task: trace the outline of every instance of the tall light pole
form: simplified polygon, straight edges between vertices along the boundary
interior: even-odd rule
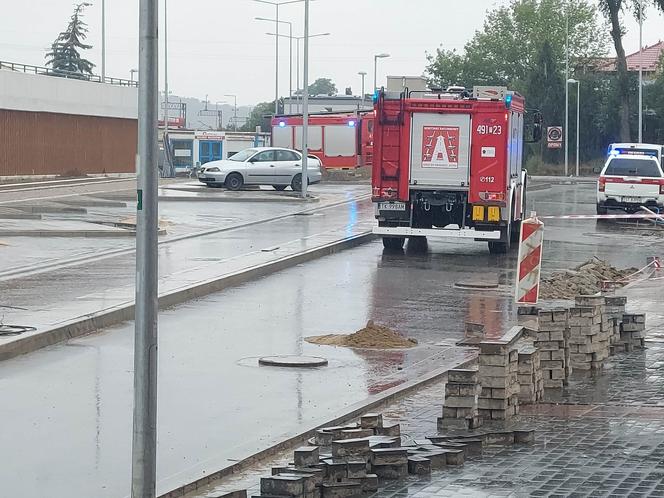
[[[302,133],[302,171],[301,192],[302,198],[307,198],[308,178],[308,97],[309,43],[309,0],[305,0],[304,13],[304,61],[303,88],[305,89],[303,97],[303,111],[302,116],[303,120]]]
[[[638,123],[638,142],[642,144],[643,138],[643,21],[642,14],[643,4],[642,0],[638,0],[639,18],[639,87],[638,100],[639,104]]]
[[[164,0],[164,98],[165,102],[164,109],[164,129],[167,134],[168,130],[169,104],[168,75],[168,39],[167,35],[168,27],[167,6],[168,0]]]
[[[269,19],[260,17],[256,17],[255,20],[273,22],[278,25],[280,23],[289,25],[289,35],[287,36],[289,39],[289,113],[292,113],[292,97],[293,93],[292,86],[293,81],[292,76],[293,67],[292,69],[293,47],[292,22],[275,19]],[[275,35],[277,39],[283,35],[279,35],[277,29],[277,34]]]
[[[374,92],[377,88],[377,62],[379,58],[385,58],[390,57],[390,55],[386,53],[382,53],[380,54],[374,55]]]
[[[361,76],[361,91],[362,105],[364,105],[365,97],[365,78],[367,74],[365,71],[361,71],[357,74]]]
[[[293,36],[292,39],[296,40],[296,94],[296,112],[300,112],[299,96],[298,94],[300,90],[300,41],[304,39],[304,36]],[[327,36],[332,34],[328,32],[326,33],[322,33],[309,35],[309,39],[316,37]],[[287,37],[291,38],[287,35],[278,34],[269,32],[265,34],[272,36]]]
[[[237,95],[231,94],[226,94],[223,96],[229,97],[233,97],[234,99],[234,116],[233,120],[234,124],[233,128],[237,133]]]
[[[105,82],[106,72],[106,61],[105,63],[106,55],[106,34],[105,29],[106,31],[105,12],[105,0],[102,0],[102,7],[101,5],[102,13],[101,29],[102,33],[102,47],[101,49],[102,53],[101,62],[102,82]]]
[[[156,491],[156,438],[158,328],[158,257],[157,232],[158,210],[157,198],[158,194],[158,79],[158,0],[139,0],[139,65],[138,116],[137,199],[136,262],[134,373],[134,397],[132,455],[132,475],[131,498],[154,498]]]
[[[571,78],[566,81],[566,87],[570,84],[577,84],[577,105],[576,128],[576,176],[578,177],[580,173],[579,172],[580,156],[579,158],[580,149],[579,145],[580,141],[580,81]]]
[[[279,7],[284,5],[303,2],[304,0],[272,1],[268,0],[252,0],[259,3],[271,5],[275,7],[275,26],[276,30],[275,43],[275,115],[279,113],[278,103],[279,97]]]
[[[565,6],[565,82],[565,117],[564,136],[565,148],[564,171],[564,175],[568,176],[569,147],[568,141],[569,137],[569,130],[568,132],[569,124],[569,86],[567,82],[569,79],[569,26],[568,5],[566,1]]]

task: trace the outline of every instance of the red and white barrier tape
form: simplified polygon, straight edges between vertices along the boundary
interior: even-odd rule
[[[572,219],[570,220],[579,219],[654,219],[658,218],[660,219],[664,219],[664,215],[654,213],[650,214],[629,214],[607,215],[560,215],[538,216],[539,219]]]

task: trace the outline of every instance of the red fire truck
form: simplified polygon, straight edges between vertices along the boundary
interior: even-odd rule
[[[384,247],[390,249],[402,249],[406,237],[420,242],[429,237],[452,237],[488,241],[490,253],[505,253],[518,238],[521,221],[526,214],[526,173],[522,168],[524,132],[525,99],[503,87],[474,87],[472,94],[458,87],[444,92],[410,92],[392,93],[381,90],[376,97],[372,178],[372,194],[378,223],[373,232],[382,236]],[[534,112],[532,129],[533,141],[541,139],[541,114]]]
[[[371,165],[371,161],[373,145],[373,111],[361,112],[351,113],[335,113],[313,114],[309,115],[308,132],[308,145],[309,153],[318,157],[326,169],[348,169]],[[301,151],[302,126],[303,120],[302,115],[285,115],[272,118],[272,145],[278,147],[294,148]]]

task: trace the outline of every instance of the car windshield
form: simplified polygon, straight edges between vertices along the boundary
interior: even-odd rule
[[[241,151],[230,157],[229,156],[229,160],[234,161],[243,162],[245,161],[255,154],[259,150],[255,149],[246,149]]]
[[[622,158],[619,157],[611,159],[604,175],[623,176],[654,177],[661,177],[662,175],[655,159],[646,160],[631,158]]]

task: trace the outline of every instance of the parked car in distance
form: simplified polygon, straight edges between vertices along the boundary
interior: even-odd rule
[[[642,205],[657,212],[664,210],[664,175],[658,160],[656,156],[645,154],[629,154],[615,153],[610,155],[601,173],[597,183],[597,214],[607,214],[607,209],[618,209],[630,213],[634,213],[640,210]]]
[[[203,165],[199,171],[198,180],[210,187],[225,187],[230,190],[239,190],[246,185],[270,185],[279,191],[285,190],[289,185],[294,191],[300,191],[302,186],[302,154],[296,150],[273,147],[255,147],[241,151],[226,160],[212,161]],[[322,177],[320,160],[314,156],[310,156],[307,163],[308,173],[308,184],[314,184],[320,182]]]

